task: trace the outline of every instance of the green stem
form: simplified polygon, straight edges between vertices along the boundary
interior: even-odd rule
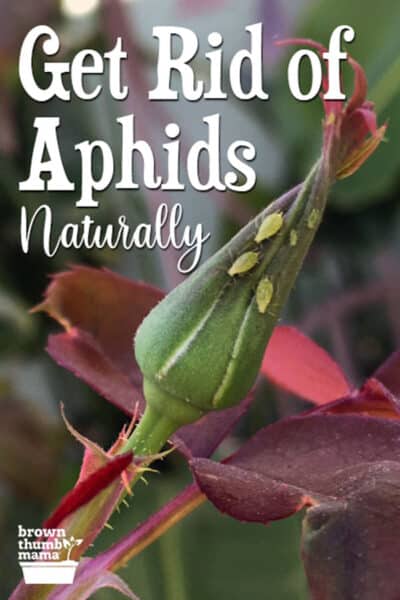
[[[184,558],[182,554],[181,535],[181,529],[173,527],[167,534],[159,537],[159,548],[161,563],[161,570],[163,575],[164,591],[164,596],[165,600],[185,600],[187,597],[185,579]],[[160,501],[161,506],[166,506],[171,496],[169,486],[162,490]]]
[[[131,436],[121,450],[122,453],[132,450],[137,456],[146,456],[158,453],[178,427],[178,425],[167,417],[163,415],[147,404],[146,409],[139,423]]]

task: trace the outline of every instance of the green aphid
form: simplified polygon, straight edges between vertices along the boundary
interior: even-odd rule
[[[266,217],[259,228],[256,236],[253,240],[258,244],[276,235],[282,227],[284,221],[282,212],[276,212],[272,213]]]
[[[274,288],[273,284],[269,278],[263,278],[259,283],[257,287],[256,294],[256,300],[259,312],[264,315],[266,311],[271,302],[274,292]]]
[[[296,230],[294,229],[290,231],[290,245],[291,247],[295,247],[297,245],[298,239],[298,235]]]
[[[316,226],[318,222],[319,218],[319,212],[317,209],[313,209],[310,213],[307,220],[307,225],[309,229],[314,229]]]
[[[245,273],[249,271],[255,267],[258,262],[258,253],[253,251],[249,251],[239,256],[234,262],[230,268],[228,272],[229,276],[233,277],[236,275],[240,275]]]

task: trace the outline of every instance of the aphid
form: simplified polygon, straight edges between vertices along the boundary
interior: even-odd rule
[[[233,277],[236,275],[244,274],[254,268],[258,261],[258,253],[253,251],[249,251],[239,256],[233,263],[228,272],[229,276]]]
[[[326,119],[326,125],[329,126],[333,125],[335,123],[336,119],[335,113],[331,112],[327,118]]]
[[[307,225],[309,229],[312,229],[317,225],[319,217],[319,212],[317,209],[313,209],[309,215],[307,221]]]
[[[273,237],[282,227],[284,221],[283,218],[283,214],[280,212],[276,212],[267,216],[264,220],[259,228],[256,236],[253,240],[258,244],[269,238]]]
[[[290,245],[291,247],[295,247],[297,245],[298,237],[297,231],[294,229],[290,231]]]
[[[259,281],[256,292],[256,300],[259,312],[264,315],[272,299],[274,290],[273,284],[269,278],[265,278]]]

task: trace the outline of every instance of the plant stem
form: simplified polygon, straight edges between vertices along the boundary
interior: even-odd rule
[[[120,451],[122,453],[132,450],[137,456],[145,456],[158,453],[178,427],[177,424],[148,405],[139,423],[130,437]]]
[[[159,549],[164,595],[165,600],[184,600],[187,598],[185,577],[184,558],[182,551],[181,529],[177,528],[171,528],[168,535],[164,535],[159,538]],[[162,488],[160,495],[160,500],[163,506],[167,503],[170,498],[170,485]]]
[[[172,527],[181,521],[195,510],[206,501],[206,498],[195,483],[193,483],[182,491],[177,496],[135,529],[124,538],[116,543],[110,548],[97,557],[108,570],[116,571],[126,565],[128,561],[139,554],[163,535]]]

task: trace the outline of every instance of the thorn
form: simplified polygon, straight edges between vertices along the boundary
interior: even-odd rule
[[[132,416],[132,418],[125,433],[126,433],[126,436],[128,439],[131,435],[138,420],[139,412],[139,404],[140,403],[136,402]]]
[[[175,451],[176,448],[177,447],[170,442],[168,443],[171,443],[171,448],[168,449],[160,453],[159,454],[157,457],[158,459],[163,460],[170,454]]]
[[[128,502],[125,498],[123,498],[122,503],[123,503],[125,507],[130,508],[130,506]]]
[[[129,479],[126,472],[125,471],[121,474],[121,478],[126,491],[128,495],[132,496],[132,488],[131,490]]]
[[[105,527],[110,530],[113,531],[114,529],[111,525],[111,524],[107,522],[106,524],[105,522]]]
[[[159,470],[153,468],[147,467],[141,467],[143,468],[139,468],[137,472],[138,474],[145,473],[153,473],[158,474],[160,473]]]

